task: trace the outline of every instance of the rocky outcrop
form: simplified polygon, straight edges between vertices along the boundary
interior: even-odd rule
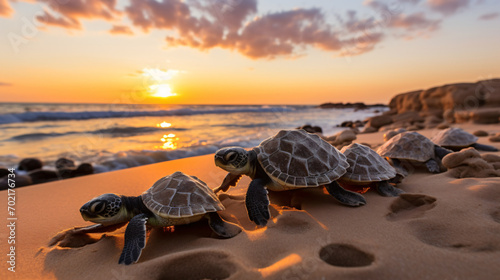
[[[450,84],[423,90],[409,92],[397,95],[391,99],[389,104],[390,110],[379,116],[375,117],[369,119],[364,132],[378,130],[388,130],[400,127],[404,127],[410,130],[439,127],[443,123],[454,123],[471,122],[481,124],[500,123],[500,78],[480,81],[475,83],[464,83]]]
[[[384,104],[367,104],[360,102],[356,102],[358,103],[324,103],[318,106],[319,108],[326,109],[338,109],[353,108],[357,110],[362,110],[375,107],[386,107],[386,105]]]

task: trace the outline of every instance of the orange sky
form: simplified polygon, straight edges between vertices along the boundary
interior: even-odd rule
[[[316,104],[326,102],[386,102],[397,93],[455,82],[471,82],[500,76],[498,49],[500,45],[500,26],[500,4],[494,1],[434,0],[410,1],[353,1],[347,4],[340,1],[312,1],[305,6],[301,1],[276,1],[272,3],[254,0],[220,1],[218,7],[211,7],[208,1],[198,1],[198,6],[175,0],[131,2],[127,0],[104,6],[100,0],[78,0],[59,6],[47,5],[45,1],[8,2],[0,0],[0,33],[7,35],[0,45],[0,102],[162,103],[183,104]],[[140,75],[144,69],[177,70],[178,74],[165,80]],[[171,89],[176,95],[168,97],[151,97],[160,94],[151,88]]]

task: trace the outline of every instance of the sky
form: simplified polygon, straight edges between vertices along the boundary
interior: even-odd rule
[[[326,102],[388,103],[395,94],[457,82],[469,82],[500,77],[500,0],[366,0],[362,1],[230,0],[0,0],[0,102],[121,103],[202,104],[318,104]]]

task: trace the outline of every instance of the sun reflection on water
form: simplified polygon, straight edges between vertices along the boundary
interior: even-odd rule
[[[172,126],[172,124],[164,121],[165,122],[160,123],[156,125],[158,127],[167,128]]]
[[[161,139],[161,140],[163,143],[164,144],[160,147],[163,149],[169,149],[173,150],[178,148],[178,143],[177,143],[179,139],[175,134],[171,133],[169,135],[165,134]]]

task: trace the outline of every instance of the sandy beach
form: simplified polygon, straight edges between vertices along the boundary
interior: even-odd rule
[[[333,279],[496,279],[500,271],[497,261],[500,257],[500,209],[498,203],[500,196],[500,177],[455,179],[448,172],[432,174],[417,170],[409,176],[398,186],[407,193],[395,198],[382,197],[371,190],[364,194],[368,204],[357,208],[346,207],[339,204],[321,188],[270,193],[272,219],[265,228],[258,228],[247,218],[243,197],[250,179],[245,178],[227,193],[221,194],[220,198],[226,209],[219,214],[228,221],[239,224],[245,229],[242,233],[232,239],[218,239],[204,221],[184,226],[176,226],[174,231],[154,229],[149,232],[147,244],[138,263],[129,266],[119,265],[118,260],[123,244],[124,228],[104,234],[93,234],[64,241],[55,246],[48,246],[49,241],[59,232],[73,227],[91,225],[82,220],[78,208],[88,200],[103,193],[110,192],[126,195],[139,195],[161,177],[178,171],[197,176],[212,188],[218,187],[226,173],[213,165],[213,155],[206,155],[60,181],[16,189],[15,254],[15,272],[9,272],[5,266],[10,249],[7,243],[8,232],[3,229],[1,247],[3,268],[0,274],[2,279]],[[369,144],[375,146],[383,143],[383,132],[359,134],[356,142]],[[470,132],[480,129],[493,133],[500,132],[499,125],[462,124],[458,126]],[[418,131],[427,136],[433,135],[438,129]],[[483,137],[478,142],[500,147]],[[0,198],[7,202],[7,191],[1,191]],[[8,217],[7,207],[2,207],[0,215]]]
[[[0,0],[0,150],[0,279],[117,280],[197,280],[214,279],[247,280],[367,280],[495,280],[500,279],[500,39],[500,1],[444,0],[273,1],[251,0],[57,0]]]

